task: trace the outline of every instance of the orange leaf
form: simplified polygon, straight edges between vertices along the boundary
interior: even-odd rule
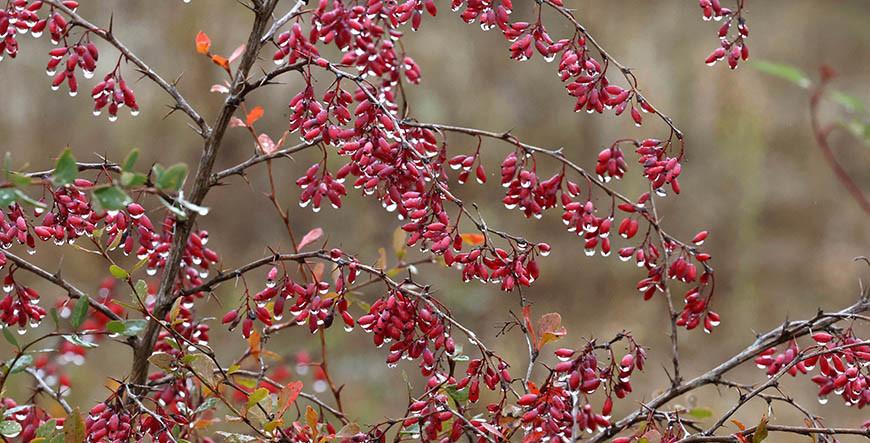
[[[463,242],[471,246],[475,246],[483,244],[485,240],[485,236],[483,234],[475,233],[464,233],[460,235],[463,241]]]
[[[254,358],[258,357],[261,350],[260,334],[254,330],[248,338],[248,343],[251,350],[251,353]]]
[[[228,60],[224,57],[217,55],[212,55],[211,58],[214,63],[223,68],[227,70],[229,70],[229,64]]]
[[[735,419],[732,419],[731,422],[733,423],[742,431],[746,430],[746,426],[741,422]]]
[[[195,40],[197,52],[201,54],[207,54],[210,48],[211,43],[210,39],[204,32],[200,31],[196,36]]]
[[[251,126],[264,115],[264,109],[260,106],[256,106],[247,114],[246,121],[247,126]]]

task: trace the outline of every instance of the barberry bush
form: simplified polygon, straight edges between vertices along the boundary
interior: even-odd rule
[[[189,102],[175,82],[155,71],[122,37],[123,22],[96,25],[78,13],[79,2],[70,0],[5,0],[0,15],[0,58],[45,57],[49,87],[76,95],[81,87],[93,99],[92,114],[114,121],[138,115],[137,80],[151,81],[167,95],[174,118],[183,118],[200,139],[199,164],[144,165],[137,149],[122,158],[77,159],[77,146],[59,152],[50,170],[16,169],[14,155],[4,163],[0,187],[0,265],[4,270],[0,317],[9,354],[2,365],[0,433],[6,441],[219,441],[352,442],[375,441],[499,442],[577,441],[631,443],[760,442],[773,433],[809,435],[813,440],[835,441],[842,436],[870,437],[870,422],[833,427],[782,391],[779,382],[785,376],[802,378],[819,399],[861,409],[870,403],[870,342],[861,335],[870,301],[865,289],[853,305],[781,324],[706,372],[690,375],[680,368],[680,337],[707,332],[709,346],[715,346],[720,306],[730,301],[717,292],[713,253],[702,246],[710,234],[701,226],[684,239],[669,232],[656,203],[679,198],[685,155],[691,147],[677,123],[641,92],[639,74],[612,56],[562,0],[515,2],[508,0],[240,0],[251,23],[247,39],[230,52],[212,43],[208,30],[190,34],[189,61],[212,64],[225,80],[203,87],[223,98],[217,109],[203,110]],[[425,73],[402,43],[408,32],[439,32],[426,22],[441,13],[504,37],[504,56],[550,70],[577,110],[630,121],[648,135],[609,140],[594,159],[574,157],[568,149],[548,149],[508,133],[416,119],[405,91],[425,81]],[[559,312],[540,313],[523,292],[547,278],[547,257],[553,249],[583,250],[586,256],[618,257],[640,291],[625,325],[661,316],[671,342],[666,349],[652,349],[627,328],[613,336],[580,338],[564,328]],[[420,379],[390,393],[407,401],[404,408],[377,422],[357,422],[359,400],[345,394],[328,361],[327,334],[363,334],[382,360],[384,371],[400,366]],[[208,228],[210,218],[238,216],[210,210],[206,197],[253,175],[267,178],[266,196],[285,232],[261,258],[210,249]],[[364,261],[372,252],[344,250],[341,235],[353,236],[352,222],[345,232],[295,231],[296,222],[328,206],[341,217],[350,199],[373,200],[398,219],[393,258]],[[481,326],[464,322],[427,275],[431,267],[444,267],[467,286],[490,284],[516,297],[504,298],[504,326],[499,338],[527,350],[526,358],[510,360],[480,338]],[[709,56],[696,54],[697,62],[737,67],[749,58],[746,1],[699,0],[699,18],[717,21],[719,43]],[[70,364],[86,366],[93,349],[112,342],[131,348],[133,361],[114,364],[108,393],[97,404],[70,404],[68,394],[78,389],[68,371]],[[482,205],[502,205],[518,217],[541,220],[546,213],[558,214],[576,244],[552,245],[503,228],[480,214]],[[77,286],[68,274],[38,266],[27,256],[60,248],[95,255],[104,263],[103,280]],[[794,409],[806,418],[798,424],[773,423],[766,413],[747,425],[732,418],[755,401]],[[723,413],[683,404],[683,398],[709,386],[738,391],[740,397]],[[250,158],[223,169],[216,167],[229,130],[249,137]],[[290,328],[303,329],[321,351],[319,359],[271,344]],[[461,200],[458,189],[497,180],[504,189],[501,203]],[[645,395],[633,392],[632,378],[664,367],[671,383]],[[268,109],[252,99],[260,89],[286,98],[287,109]],[[758,365],[760,382],[744,385],[728,378],[736,368]],[[293,205],[286,206],[278,172],[296,173]],[[45,35],[52,45],[46,56],[24,42]],[[31,384],[35,394],[15,399],[7,393],[20,384]],[[266,120],[281,121],[286,130],[276,135],[261,129]],[[640,191],[619,181],[632,173],[644,184]],[[318,153],[313,164],[290,163],[304,153]],[[489,164],[484,150],[501,150],[501,163]],[[245,350],[208,340],[217,332]],[[54,287],[45,297],[33,288],[38,279]],[[460,136],[477,141],[471,146],[452,142]],[[664,312],[641,305],[664,305]]]

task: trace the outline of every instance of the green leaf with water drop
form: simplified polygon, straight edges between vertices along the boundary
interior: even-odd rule
[[[55,168],[52,174],[52,180],[54,184],[59,186],[72,184],[78,176],[78,166],[70,148],[68,146],[58,158],[56,162]]]

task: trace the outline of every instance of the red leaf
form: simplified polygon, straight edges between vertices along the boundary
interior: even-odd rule
[[[289,383],[284,387],[282,389],[279,395],[279,402],[280,412],[277,417],[282,416],[287,409],[296,401],[303,388],[303,382],[299,381],[294,381]]]
[[[251,126],[264,115],[264,111],[261,106],[257,106],[251,110],[247,115],[246,120],[247,126]]]
[[[210,39],[204,32],[200,31],[196,36],[195,40],[197,52],[201,54],[207,54],[210,48],[211,43]]]
[[[322,228],[314,228],[306,234],[298,244],[297,247],[298,250],[302,250],[306,246],[320,238],[323,234]]]

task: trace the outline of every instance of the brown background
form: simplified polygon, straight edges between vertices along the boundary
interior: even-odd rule
[[[635,69],[645,94],[686,132],[688,154],[682,178],[683,195],[665,200],[659,209],[669,230],[685,239],[704,227],[712,232],[708,243],[717,271],[717,308],[724,320],[711,337],[699,331],[681,334],[684,375],[692,376],[711,367],[780,322],[812,315],[818,307],[832,309],[851,303],[868,268],[852,259],[868,253],[870,237],[866,215],[848,198],[813,143],[809,128],[806,92],[744,65],[734,73],[721,64],[709,69],[702,61],[715,46],[717,25],[701,21],[696,1],[569,1],[581,21],[615,57]],[[423,70],[423,85],[409,89],[413,115],[421,119],[513,132],[522,139],[541,146],[564,147],[568,156],[590,169],[601,146],[621,137],[661,136],[664,128],[652,120],[639,130],[622,117],[576,114],[553,70],[538,57],[527,63],[512,62],[501,35],[464,24],[443,4],[439,16],[403,40]],[[116,124],[91,116],[90,81],[84,81],[78,98],[51,91],[44,73],[48,36],[38,41],[24,37],[19,59],[0,62],[0,151],[11,151],[16,167],[50,168],[55,154],[69,144],[79,160],[93,160],[98,153],[118,160],[134,146],[142,149],[141,167],[152,162],[195,164],[201,146],[181,113],[163,119],[169,99],[149,81],[133,82],[143,114],[134,119],[124,112]],[[584,337],[608,337],[625,328],[651,349],[649,371],[636,377],[634,396],[618,405],[618,413],[649,397],[667,381],[660,366],[668,361],[662,300],[643,302],[633,287],[642,273],[614,258],[585,258],[581,242],[564,230],[556,210],[533,222],[503,208],[495,174],[487,186],[465,185],[459,196],[481,203],[483,216],[497,227],[555,245],[553,255],[541,261],[542,279],[527,293],[537,313],[560,311],[570,335],[561,344],[576,344]],[[202,29],[212,37],[214,51],[228,54],[246,38],[249,15],[236,1],[195,0],[189,5],[170,0],[134,1],[85,2],[79,13],[102,25],[113,12],[116,35],[166,78],[182,76],[178,87],[209,120],[215,116],[223,97],[207,91],[222,73],[193,50],[193,36]],[[866,1],[749,1],[750,48],[754,58],[793,64],[813,74],[821,63],[830,64],[841,74],[836,86],[869,102],[870,6]],[[252,174],[250,188],[237,178],[230,181],[238,186],[214,189],[206,202],[213,212],[199,223],[211,232],[212,244],[229,268],[265,254],[267,246],[287,251],[286,234],[263,196],[262,168]],[[406,397],[400,374],[418,372],[410,362],[389,370],[383,366],[384,350],[374,350],[367,334],[328,331],[335,380],[348,384],[344,396],[350,415],[365,423],[401,412]],[[299,191],[292,183],[318,155],[308,153],[278,163],[282,201],[289,205],[297,233],[321,226],[333,244],[373,262],[380,246],[390,249],[392,231],[401,224],[372,201],[353,192],[342,211],[326,209],[316,215],[295,206]],[[461,321],[476,326],[482,337],[516,364],[515,374],[525,365],[525,346],[516,332],[494,338],[517,300],[488,286],[460,283],[457,272],[420,269]],[[92,352],[88,365],[69,369],[76,383],[71,401],[89,405],[107,395],[101,386],[107,376],[124,377],[129,367],[129,352],[123,345],[107,344]],[[106,265],[72,248],[44,246],[52,252],[34,259],[52,269],[62,254],[65,275],[82,288],[94,292]],[[251,96],[248,103],[263,105],[268,111],[257,127],[277,137],[286,126],[286,105],[300,84],[298,76],[287,75],[288,86],[274,86]],[[858,425],[867,411],[850,410],[836,399],[821,407],[814,399],[813,386],[807,378],[784,382],[812,411],[827,417],[831,425]],[[865,192],[870,193],[868,147],[844,134],[833,137],[838,157]],[[317,357],[317,340],[293,329],[270,343],[269,348],[288,358],[305,349]],[[246,159],[253,147],[243,130],[230,131],[217,164],[225,167]],[[735,395],[710,389],[680,401],[724,412]],[[212,341],[227,359],[242,344],[215,324]],[[508,146],[488,141],[483,150],[488,171],[493,175]],[[635,196],[643,185],[633,168],[620,188]],[[750,365],[733,377],[746,382],[762,381],[765,376]],[[766,406],[759,404],[736,416],[750,424],[756,421]],[[776,408],[775,423],[800,423],[789,410]],[[545,17],[554,37],[569,32],[555,16]],[[228,285],[217,292],[224,304],[234,303],[239,293]],[[454,153],[474,149],[474,140],[453,137]],[[117,54],[101,43],[103,68],[114,61]],[[34,280],[33,284],[50,299],[63,294]],[[515,1],[517,14],[528,14],[529,2]],[[839,108],[825,107],[826,118],[839,118]],[[30,382],[18,375],[19,393]],[[137,78],[131,67],[124,67],[127,79]],[[777,441],[799,441],[799,437],[777,436]],[[223,309],[209,306],[209,312],[218,315]]]

